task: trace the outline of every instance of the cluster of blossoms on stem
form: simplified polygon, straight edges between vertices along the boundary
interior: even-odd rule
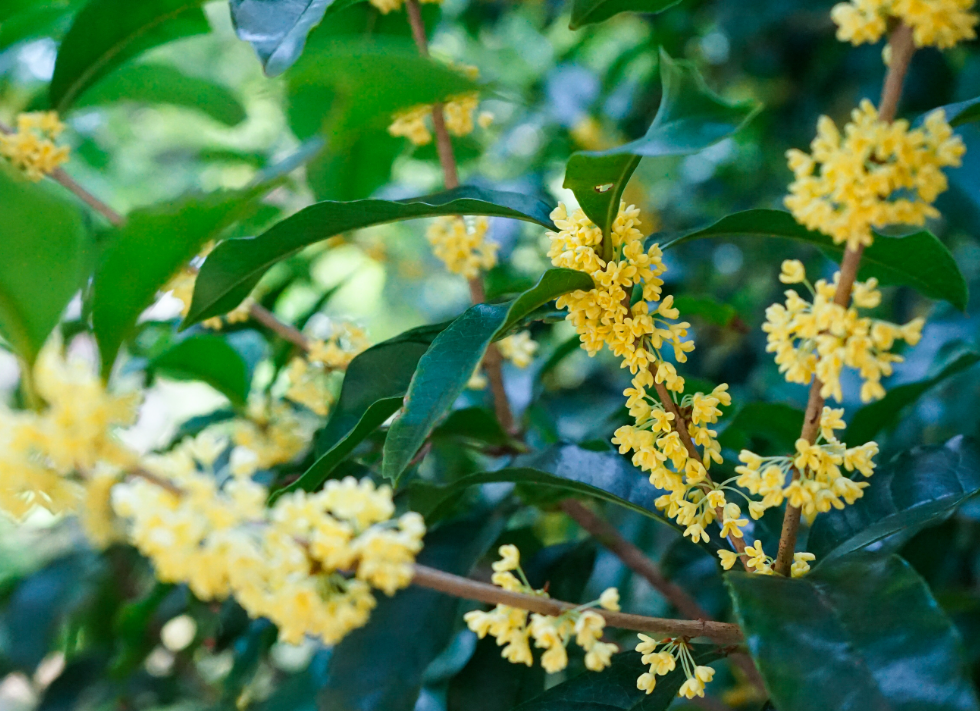
[[[855,45],[878,42],[888,32],[888,20],[893,17],[912,28],[914,42],[918,47],[935,46],[941,49],[949,49],[961,41],[975,38],[978,15],[973,11],[975,0],[851,0],[837,4],[830,15],[838,27],[837,38]]]
[[[709,429],[722,414],[719,407],[732,404],[724,383],[709,394],[697,393],[676,398],[685,391],[685,381],[660,352],[669,343],[676,361],[683,363],[695,344],[686,338],[690,323],[674,321],[680,316],[671,296],[662,297],[663,254],[657,244],[644,251],[639,210],[622,202],[610,230],[613,258],[607,262],[600,256],[603,234],[580,209],[570,214],[562,204],[551,215],[560,232],[550,233],[551,247],[548,254],[554,265],[584,271],[593,278],[593,290],[578,290],[558,298],[557,307],[568,309],[567,319],[573,323],[587,352],[592,356],[606,345],[633,373],[632,387],[624,391],[635,424],[618,428],[612,441],[623,453],[634,451],[633,463],[648,473],[652,484],[670,493],[658,498],[656,505],[687,527],[686,532],[694,541],[709,539],[705,527],[718,518],[723,519],[724,535],[742,536],[740,527],[746,523],[737,504],[727,502],[724,490],[711,484],[707,468],[722,461],[716,430]],[[661,384],[660,394],[673,399],[668,403],[654,398],[646,391]],[[637,285],[642,291],[641,299],[630,306],[630,297]],[[674,422],[678,412],[686,421]]]
[[[839,403],[843,398],[840,376],[845,367],[856,369],[863,381],[860,396],[865,403],[885,396],[881,378],[892,374],[892,365],[904,359],[890,352],[896,341],[904,341],[913,347],[920,340],[924,319],[917,318],[902,326],[858,315],[858,308],[875,308],[881,303],[881,295],[875,279],[854,283],[849,308],[834,302],[841,272],[836,273],[832,284],[822,279],[811,285],[807,280],[803,264],[796,260],[785,260],[779,279],[785,284],[803,284],[812,294],[812,302],[805,300],[794,289],[787,290],[785,304],[773,304],[767,308],[763,329],[767,334],[767,351],[775,353],[775,361],[789,383],[809,384],[815,374],[822,382],[821,397],[834,397]]]
[[[215,464],[229,443],[206,432],[167,453],[144,458],[142,466],[155,480],[134,478],[116,485],[111,492],[114,512],[129,522],[129,536],[138,549],[152,561],[160,581],[187,584],[197,597],[205,601],[233,596],[252,617],[265,616],[279,627],[281,641],[297,644],[308,634],[333,645],[352,630],[365,624],[376,602],[372,590],[377,589],[390,596],[410,583],[415,555],[421,548],[425,527],[421,516],[412,512],[392,520],[394,509],[390,489],[350,478],[328,482],[322,491],[311,493],[300,491],[284,494],[270,507],[266,505],[270,491],[247,476],[215,470]]]
[[[329,335],[323,339],[314,339],[310,341],[308,353],[293,358],[286,369],[285,375],[289,385],[284,398],[303,406],[323,418],[327,415],[334,398],[330,380],[331,373],[345,370],[353,359],[371,345],[364,330],[350,323],[331,324]]]
[[[755,540],[752,545],[746,546],[744,550],[745,565],[748,570],[764,575],[775,575],[775,560],[764,552],[762,544],[759,540]],[[791,569],[791,576],[797,578],[806,575],[810,570],[809,563],[815,560],[816,556],[812,553],[802,552],[795,552]],[[722,549],[718,551],[722,566],[726,570],[731,569],[740,556],[732,551]]]
[[[40,181],[43,177],[52,173],[61,165],[69,160],[70,149],[64,146],[58,147],[55,142],[65,128],[56,112],[21,113],[17,119],[17,131],[9,135],[0,134],[0,155],[6,158],[32,181]]]
[[[923,225],[926,218],[939,216],[932,203],[949,186],[941,168],[960,165],[965,148],[961,139],[954,135],[943,110],[936,110],[927,116],[922,127],[911,130],[907,121],[884,122],[879,119],[877,109],[866,99],[853,113],[842,134],[827,115],[820,118],[810,154],[794,149],[788,151],[787,158],[795,176],[785,203],[800,224],[831,236],[836,243],[846,243],[850,249],[871,245],[873,238],[872,229],[898,224]]]
[[[451,98],[442,104],[444,122],[448,132],[454,136],[461,137],[471,134],[477,125],[485,129],[493,123],[493,115],[486,111],[476,115],[479,104],[479,92],[469,92]],[[429,145],[434,137],[430,125],[432,118],[433,105],[421,104],[397,113],[388,128],[389,135],[406,138],[415,146]],[[453,65],[473,81],[479,77],[479,71],[476,67],[465,65]]]
[[[477,278],[481,270],[488,270],[497,265],[498,243],[485,238],[489,227],[489,219],[484,216],[475,217],[443,216],[434,220],[427,230],[426,236],[436,257],[441,260],[449,271],[469,279]]]
[[[679,661],[687,679],[679,689],[678,696],[691,699],[696,696],[704,697],[705,685],[712,680],[715,672],[712,667],[696,664],[691,651],[691,645],[686,638],[669,638],[659,641],[643,634],[638,634],[640,641],[634,649],[642,654],[641,661],[644,665],[649,665],[649,671],[641,675],[637,680],[637,688],[650,694],[654,691],[657,681],[656,676],[664,676],[675,670]]]
[[[604,618],[592,609],[597,605],[608,610],[619,610],[619,594],[615,588],[608,588],[597,600],[566,611],[557,616],[544,615],[504,605],[497,605],[491,612],[471,611],[464,616],[467,626],[482,639],[488,634],[495,638],[499,646],[503,646],[502,657],[513,663],[533,666],[534,662],[530,642],[533,638],[536,648],[545,650],[541,658],[541,666],[551,674],[566,668],[568,661],[567,646],[572,639],[585,651],[585,665],[590,670],[599,672],[611,664],[611,655],[617,651],[617,645],[601,641],[605,622]],[[520,554],[515,545],[503,545],[498,551],[502,559],[493,564],[493,583],[507,590],[548,598],[547,592],[531,588],[520,565]]]

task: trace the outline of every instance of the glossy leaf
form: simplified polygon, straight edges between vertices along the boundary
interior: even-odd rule
[[[360,200],[349,202],[321,202],[304,209],[255,238],[227,240],[218,246],[205,261],[195,288],[193,303],[187,318],[188,325],[230,311],[243,301],[271,266],[310,245],[351,230],[397,221],[444,215],[484,215],[513,218],[550,226],[549,207],[540,200],[522,194],[468,187],[462,187],[447,192],[401,201],[377,200]]]
[[[658,13],[680,3],[682,0],[573,0],[571,12],[570,29],[578,29],[589,24],[600,23],[622,12]]]
[[[847,445],[854,446],[870,441],[881,431],[890,428],[899,420],[902,410],[916,401],[929,390],[949,378],[968,369],[980,361],[980,353],[968,352],[962,354],[943,368],[934,376],[914,383],[910,383],[890,388],[883,399],[864,406],[855,413],[846,430]]]
[[[948,105],[944,107],[947,121],[954,127],[980,120],[980,97]]]
[[[484,484],[505,482],[526,485],[536,489],[547,489],[572,495],[576,494],[611,503],[666,523],[654,505],[654,500],[663,493],[650,484],[647,476],[631,465],[629,461],[609,448],[598,452],[572,444],[559,444],[541,452],[517,457],[510,466],[499,470],[468,475],[444,487],[419,486],[418,495],[413,498],[413,507],[427,517],[438,518],[438,514],[466,489]]]
[[[354,358],[347,369],[339,398],[324,429],[318,436],[317,449],[322,453],[310,468],[295,482],[281,491],[303,490],[313,491],[319,488],[353,449],[400,408],[418,363],[436,336],[448,323],[414,329],[368,349]]]
[[[20,357],[32,363],[71,299],[83,285],[90,267],[90,238],[81,212],[50,185],[32,183],[0,165],[0,333]]]
[[[318,697],[318,708],[331,711],[413,711],[420,691],[424,673],[429,665],[449,643],[455,630],[459,599],[423,588],[411,587],[389,598],[381,596],[366,626],[351,633],[334,649],[330,661],[328,682]],[[506,517],[500,515],[478,516],[439,528],[427,534],[417,562],[464,577],[486,552],[502,530]]]
[[[182,266],[189,262],[207,242],[217,237],[225,229],[250,211],[257,196],[269,189],[265,187],[245,191],[220,193],[186,198],[176,203],[159,205],[132,213],[124,226],[116,229],[107,239],[108,246],[103,254],[93,283],[92,320],[101,355],[103,377],[108,376],[122,345],[132,334],[139,316],[152,302],[156,294]]]
[[[686,679],[684,671],[680,665],[673,671],[662,677],[658,677],[654,690],[649,694],[637,688],[637,678],[650,668],[641,662],[642,655],[634,651],[626,651],[613,656],[611,666],[599,673],[586,671],[571,679],[554,687],[537,697],[516,707],[513,711],[665,711],[676,700],[678,691]],[[714,648],[704,645],[697,645],[692,652],[697,665],[707,665],[722,657]]]
[[[61,44],[49,90],[50,106],[63,113],[90,87],[117,66],[149,49],[177,39],[210,32],[210,27],[201,9],[202,0],[91,0],[78,14]]]
[[[707,296],[697,297],[689,295],[679,295],[674,297],[674,305],[681,313],[683,318],[700,318],[714,325],[721,327],[728,327],[739,318],[737,310],[729,304]]]
[[[241,407],[245,405],[250,385],[248,366],[244,359],[234,347],[223,337],[212,334],[197,334],[184,339],[153,360],[151,364],[152,369],[176,379],[201,381],[211,386],[226,396],[233,404]]]
[[[874,244],[863,253],[859,278],[864,279],[875,277],[884,285],[903,285],[913,287],[928,297],[947,301],[961,310],[965,310],[968,295],[966,282],[949,250],[933,235],[925,230],[902,237],[893,237],[876,234]],[[830,237],[799,225],[789,212],[766,209],[753,209],[727,216],[710,226],[687,233],[661,245],[666,250],[696,239],[744,236],[776,237],[798,241],[817,247],[839,261],[842,256],[844,245],[835,245]]]
[[[125,102],[132,102],[152,104],[165,104],[202,111],[214,119],[228,126],[235,126],[247,118],[244,107],[229,90],[210,81],[185,74],[173,67],[156,64],[132,64],[120,68],[85,92],[74,104],[75,108],[87,108]]]
[[[267,75],[276,76],[290,67],[302,53],[308,32],[318,24],[333,0],[231,0],[231,14],[239,37],[252,45],[260,59]]]
[[[920,530],[940,523],[953,513],[957,507],[980,491],[980,457],[972,444],[959,436],[939,447],[917,448],[899,455],[874,474],[862,498],[841,510],[819,515],[811,528],[807,548],[817,556],[818,563],[840,558],[848,553],[873,546],[875,550],[896,550]]]
[[[385,442],[382,474],[393,481],[397,481],[442,416],[448,411],[465,388],[468,381],[481,361],[490,343],[504,336],[509,330],[539,307],[570,291],[593,288],[592,280],[587,274],[569,269],[551,269],[544,273],[536,285],[510,303],[496,305],[478,304],[470,308],[436,337],[428,351],[421,358],[406,395],[403,409],[390,428]]]
[[[630,177],[643,157],[679,156],[700,151],[734,134],[753,116],[758,108],[753,104],[733,104],[726,102],[711,91],[693,65],[672,60],[666,53],[661,52],[660,59],[663,99],[652,124],[644,137],[613,149],[575,153],[569,161],[563,186],[573,191],[587,216],[607,234],[617,214],[621,197]]]
[[[805,413],[797,407],[779,403],[751,402],[741,409],[730,419],[728,424],[719,437],[719,441],[723,447],[736,450],[750,447],[753,438],[765,439],[778,451],[787,454],[794,451],[796,440],[799,438]]]
[[[965,711],[975,711],[979,706],[962,660],[958,635],[918,574],[898,556],[853,556],[797,579],[732,572],[725,576],[750,651],[765,680],[775,706],[781,711]]]

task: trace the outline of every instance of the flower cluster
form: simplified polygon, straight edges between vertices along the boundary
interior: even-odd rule
[[[813,296],[812,303],[803,299],[795,290],[786,290],[786,304],[774,304],[767,308],[763,329],[768,335],[767,351],[775,353],[775,360],[788,382],[808,384],[815,374],[822,382],[821,397],[833,397],[839,402],[843,399],[840,377],[844,367],[855,368],[863,380],[861,399],[866,402],[884,397],[885,392],[880,379],[892,373],[892,365],[904,359],[890,352],[896,341],[903,340],[913,347],[920,339],[924,320],[918,317],[903,326],[859,316],[858,308],[875,308],[882,299],[875,279],[855,283],[852,292],[852,304],[848,309],[834,301],[840,273],[835,274],[833,284],[821,279],[811,286],[807,280],[803,265],[794,259],[783,262],[780,280],[786,284],[803,283]]]
[[[619,594],[615,588],[608,588],[596,601],[568,610],[557,616],[551,616],[534,613],[530,615],[523,609],[500,605],[489,612],[471,611],[464,616],[467,626],[482,639],[488,634],[496,638],[498,645],[503,646],[502,657],[513,663],[532,666],[534,662],[529,640],[534,639],[536,648],[544,649],[540,665],[551,674],[566,668],[568,661],[567,647],[574,635],[575,642],[586,652],[585,665],[590,670],[599,672],[610,665],[612,654],[617,651],[616,644],[601,642],[605,621],[602,616],[590,608],[598,605],[608,610],[619,610]],[[506,590],[548,597],[546,592],[531,588],[521,567],[519,551],[514,545],[504,545],[499,548],[501,559],[493,564],[493,582]]]
[[[398,11],[402,6],[404,0],[370,0],[370,3],[383,14],[387,14],[392,11]],[[441,4],[442,0],[419,0],[423,3],[432,3]]]
[[[965,148],[961,139],[954,135],[942,109],[929,113],[922,128],[910,129],[908,122],[901,120],[890,123],[879,120],[877,109],[866,99],[852,114],[852,122],[846,125],[843,136],[829,116],[820,118],[810,155],[793,148],[786,154],[795,177],[785,204],[803,226],[829,234],[836,243],[847,243],[851,250],[873,242],[872,229],[898,224],[922,225],[926,218],[939,216],[932,203],[949,186],[941,168],[960,165]]]
[[[797,439],[795,456],[763,457],[744,449],[738,457],[744,464],[736,468],[737,485],[763,498],[752,512],[756,518],[766,509],[781,505],[785,499],[791,506],[802,509],[802,514],[811,521],[819,513],[829,512],[831,508],[843,509],[845,504],[852,504],[863,495],[868,482],[856,482],[844,474],[842,469],[869,477],[875,472],[873,458],[878,452],[878,444],[871,442],[850,449],[836,438],[835,431],[844,429],[843,410],[824,407],[820,418],[820,431],[814,444],[803,438]]]
[[[352,360],[370,346],[370,342],[365,331],[361,328],[351,323],[345,322],[331,323],[329,335],[324,338],[315,339],[310,342],[309,351],[307,358],[311,362],[332,370],[345,370]]]
[[[322,491],[310,494],[300,491],[282,495],[271,508],[266,506],[269,490],[249,478],[214,470],[216,461],[228,443],[206,432],[167,453],[146,457],[141,465],[154,481],[136,478],[116,485],[111,492],[114,511],[129,522],[131,540],[153,563],[160,581],[186,584],[203,601],[233,596],[251,616],[265,616],[278,626],[282,642],[297,644],[309,633],[332,645],[365,622],[376,603],[373,588],[391,595],[411,582],[414,557],[421,548],[425,527],[420,515],[411,512],[394,521],[391,489],[351,478],[328,482]]]
[[[233,473],[238,476],[250,476],[257,471],[292,461],[306,449],[318,423],[304,419],[286,403],[279,401],[270,402],[267,398],[250,399],[246,418],[236,419],[231,426],[231,438],[235,446],[230,455],[230,465]]]
[[[675,670],[679,661],[687,679],[678,691],[678,696],[687,698],[704,697],[705,685],[713,679],[715,671],[710,666],[697,665],[693,657],[689,641],[683,638],[668,638],[660,642],[644,634],[638,634],[640,641],[634,649],[642,654],[641,661],[644,665],[649,665],[649,671],[641,675],[637,680],[637,688],[651,695],[656,686],[656,676],[664,676]]]
[[[108,392],[89,364],[79,360],[65,360],[59,343],[53,340],[42,351],[33,370],[33,394],[42,400],[36,410],[15,412],[0,408],[0,508],[16,519],[22,519],[37,507],[56,513],[79,509],[88,496],[86,482],[97,479],[101,487],[107,479],[103,478],[132,465],[136,458],[116,437],[115,430],[134,424],[140,399],[135,393],[116,395]],[[86,519],[94,531],[99,525],[95,516]]]
[[[897,19],[912,28],[914,42],[918,47],[935,46],[941,49],[949,49],[961,41],[975,38],[978,15],[971,11],[975,5],[975,0],[851,0],[837,4],[830,15],[838,27],[837,39],[857,45],[877,42],[887,31],[889,18]]]
[[[349,323],[332,324],[330,334],[324,339],[314,339],[310,341],[308,353],[303,357],[296,357],[291,360],[285,372],[289,385],[285,393],[287,399],[303,406],[323,418],[327,415],[334,399],[329,377],[332,372],[345,370],[352,360],[370,345],[364,330]]]
[[[746,568],[759,574],[766,575],[774,575],[775,559],[766,555],[760,541],[755,540],[752,545],[745,547],[744,552],[746,559]],[[804,576],[810,569],[809,563],[815,560],[815,555],[807,552],[796,552],[791,567],[791,576],[795,578]],[[724,570],[730,570],[738,559],[739,555],[729,550],[722,549],[717,552]]]
[[[69,161],[69,147],[59,147],[54,143],[65,128],[60,121],[56,112],[21,113],[17,120],[17,131],[9,135],[0,134],[0,155],[6,158],[32,181],[40,181],[43,177],[52,173],[61,165]]]
[[[496,343],[502,357],[509,361],[515,366],[522,369],[527,368],[531,363],[540,345],[531,338],[530,332],[525,330],[506,337]]]
[[[475,279],[481,270],[488,270],[496,266],[499,244],[485,238],[490,225],[487,217],[464,218],[457,216],[444,216],[436,219],[428,228],[426,236],[433,249],[434,254],[444,263],[450,272],[461,275],[468,279]]]
[[[484,111],[474,120],[479,103],[479,92],[468,92],[447,100],[443,105],[443,117],[446,128],[450,134],[459,137],[468,135],[475,130],[475,123],[486,129],[493,121],[493,115]],[[388,129],[389,135],[405,137],[416,146],[427,145],[432,142],[432,132],[429,127],[434,105],[418,105],[402,111],[395,115]],[[466,65],[452,65],[474,81],[479,77],[479,71],[477,67]]]

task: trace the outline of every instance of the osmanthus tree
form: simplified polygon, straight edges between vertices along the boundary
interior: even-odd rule
[[[43,36],[60,42],[49,86],[0,133],[0,333],[20,367],[17,384],[0,416],[0,507],[17,522],[78,521],[87,541],[37,571],[11,574],[4,584],[2,668],[32,674],[38,708],[487,709],[665,709],[678,699],[708,708],[968,710],[979,706],[963,648],[976,604],[940,599],[899,552],[923,530],[945,523],[980,487],[980,464],[968,438],[902,451],[883,462],[875,438],[923,393],[980,359],[965,351],[932,378],[886,390],[886,379],[923,338],[924,317],[888,321],[895,294],[967,308],[967,282],[949,249],[928,230],[941,216],[935,204],[967,150],[954,128],[980,117],[973,100],[898,119],[907,72],[919,48],[932,58],[976,37],[974,0],[853,0],[806,15],[813,24],[833,21],[840,42],[881,44],[880,101],[860,100],[844,124],[821,116],[809,152],[790,150],[787,211],[757,207],[719,217],[708,227],[667,234],[626,197],[642,160],[661,165],[759,133],[759,102],[713,92],[694,65],[652,45],[641,49],[659,69],[659,101],[634,140],[614,140],[586,121],[572,131],[583,150],[564,156],[564,200],[461,178],[456,156],[474,152],[473,136],[493,126],[485,98],[507,99],[507,82],[485,83],[476,68],[429,57],[429,36],[441,10],[412,0],[231,0],[229,16],[271,77],[284,73],[298,153],[257,173],[250,185],[119,213],[66,171],[74,112],[126,101],[197,108],[229,126],[245,120],[245,110],[227,90],[141,55],[210,29],[200,0],[37,2],[0,3],[0,47]],[[334,291],[323,292],[302,310],[280,308],[287,287],[310,270],[310,256],[367,227],[426,218],[431,251],[449,272],[468,281],[471,306],[445,322],[422,325],[375,344],[352,320],[320,318]],[[697,295],[672,272],[690,242],[753,236],[791,240],[839,266],[785,259],[778,274],[785,298],[764,310],[765,350],[806,410],[767,400],[748,386],[704,381],[688,359],[701,346],[687,317],[746,334],[735,307]],[[228,407],[187,423],[168,446],[141,452],[125,434],[139,417],[144,390],[159,376],[203,382],[227,398]],[[612,418],[572,396],[559,401],[541,384],[580,348],[603,363],[591,376],[628,381]],[[586,34],[620,13],[657,13],[655,25],[684,10],[676,0],[573,0],[563,17]],[[442,191],[396,199],[374,197],[404,150],[441,168]],[[522,285],[490,227],[521,221],[552,265]],[[599,572],[593,540],[610,564],[653,586],[654,598]],[[590,425],[575,442],[547,412],[576,407]],[[656,562],[644,522],[680,546]],[[162,321],[146,311],[166,295],[184,305],[179,316]],[[316,651],[285,674],[298,650]]]

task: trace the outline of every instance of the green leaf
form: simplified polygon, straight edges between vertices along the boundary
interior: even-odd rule
[[[849,553],[874,545],[876,550],[896,550],[920,530],[941,523],[962,503],[980,491],[980,459],[972,445],[960,436],[939,447],[917,448],[899,455],[874,474],[862,498],[843,509],[819,515],[812,526],[808,540],[808,549],[816,555],[819,562],[840,558]]]
[[[7,2],[0,10],[0,52],[20,42],[46,37],[60,39],[70,26],[72,13],[82,4],[83,0],[23,0],[19,2]]]
[[[17,354],[29,363],[33,363],[45,341],[60,319],[65,307],[86,281],[89,268],[90,237],[80,211],[50,185],[32,183],[0,165],[0,332]]]
[[[849,446],[863,444],[873,439],[880,431],[890,428],[898,421],[903,409],[915,402],[926,392],[947,379],[970,368],[980,360],[980,354],[971,351],[961,354],[932,377],[913,383],[897,386],[888,390],[884,398],[863,407],[855,413],[847,428],[846,439]]]
[[[551,227],[549,207],[542,201],[522,194],[469,187],[463,187],[438,194],[398,201],[368,199],[349,202],[321,202],[304,209],[255,238],[227,240],[218,246],[205,261],[195,287],[193,302],[186,323],[191,324],[230,311],[243,301],[271,266],[310,245],[351,230],[403,220],[446,215],[483,215],[514,218]]]
[[[197,255],[202,246],[253,209],[255,198],[267,191],[268,185],[248,190],[189,197],[175,203],[163,204],[135,212],[128,216],[127,223],[110,234],[93,283],[92,317],[94,329],[101,353],[103,378],[110,373],[123,342],[131,336],[139,316],[153,301],[156,294],[180,268]]]
[[[133,102],[153,104],[166,104],[202,111],[214,119],[228,126],[235,126],[247,118],[245,109],[231,91],[207,80],[187,75],[170,66],[155,64],[132,64],[118,69],[86,91],[74,104],[74,108],[87,108],[125,102]]]
[[[317,439],[317,450],[322,453],[310,468],[293,484],[275,493],[274,497],[293,490],[316,491],[353,449],[400,408],[418,363],[436,336],[448,323],[414,329],[368,349],[354,358],[347,369],[339,398],[324,429]]]
[[[922,580],[900,557],[855,556],[796,579],[732,572],[725,576],[750,651],[765,681],[773,702],[780,711],[969,711],[979,708],[962,660],[958,635]]]
[[[614,504],[662,522],[669,523],[656,509],[653,501],[664,492],[653,487],[644,473],[632,466],[628,460],[609,449],[598,451],[583,448],[573,444],[560,444],[538,453],[517,457],[511,466],[503,469],[464,476],[446,487],[417,486],[417,496],[413,497],[413,507],[427,517],[438,518],[440,513],[466,489],[483,484],[506,482],[530,486],[533,490],[546,489],[568,495],[575,494]]]
[[[277,76],[286,70],[298,59],[304,48],[307,35],[321,20],[332,0],[231,0],[231,11],[236,30],[240,38],[250,42],[259,57],[268,76]]]
[[[248,367],[243,357],[223,337],[212,334],[197,334],[184,339],[160,355],[151,362],[151,368],[175,379],[201,381],[211,386],[227,397],[236,406],[243,407],[246,402],[250,385]]]
[[[424,673],[429,665],[449,643],[455,630],[459,599],[419,587],[411,587],[390,598],[380,598],[367,625],[349,634],[332,652],[328,680],[318,699],[318,708],[333,711],[413,711],[420,691]],[[497,514],[488,517],[484,515],[437,528],[427,534],[417,563],[464,577],[486,552],[503,529],[507,517]]]
[[[960,310],[965,310],[968,298],[967,284],[951,253],[934,235],[927,231],[919,231],[900,238],[876,234],[874,243],[863,252],[859,279],[875,277],[884,285],[903,285],[912,287],[928,297],[947,301]],[[661,245],[666,250],[697,239],[722,237],[749,236],[775,237],[793,240],[816,246],[839,261],[844,252],[844,245],[835,245],[830,237],[819,232],[809,230],[797,223],[790,212],[767,209],[752,209],[727,216],[710,226],[687,233]]]
[[[637,688],[637,678],[650,668],[641,662],[642,655],[634,651],[627,651],[613,656],[611,666],[599,673],[586,671],[575,677],[516,707],[513,711],[665,711],[676,698],[680,688],[686,680],[685,672],[680,665],[673,671],[658,679],[653,692],[649,694]],[[692,651],[696,665],[706,665],[723,657],[716,649],[705,645],[695,645]]]
[[[947,121],[954,127],[980,120],[980,97],[952,104],[942,107],[945,111]]]
[[[305,127],[297,133],[302,136],[312,129],[329,135],[334,151],[347,141],[367,129],[385,131],[398,111],[423,104],[430,104],[462,94],[479,91],[480,85],[447,65],[422,56],[411,41],[385,37],[366,40],[362,37],[337,37],[320,44],[316,50],[315,61],[304,61],[289,73],[290,112],[303,114]]]
[[[432,437],[459,438],[483,442],[493,445],[504,446],[511,442],[511,438],[501,426],[493,412],[481,407],[470,407],[453,411],[446,418],[432,433]]]
[[[552,269],[545,272],[535,286],[510,303],[497,305],[477,304],[466,311],[435,338],[430,348],[420,360],[406,395],[404,408],[390,427],[385,444],[382,475],[396,483],[439,420],[453,405],[482,359],[490,343],[500,338],[537,308],[570,291],[593,288],[591,277],[583,272],[567,269]]]
[[[750,120],[757,110],[756,104],[732,104],[726,102],[711,91],[693,65],[672,59],[662,50],[660,56],[663,99],[652,124],[644,137],[613,149],[575,153],[569,161],[563,186],[573,191],[586,215],[607,235],[618,212],[621,197],[629,179],[643,157],[677,156],[697,152],[731,136]]]
[[[680,311],[683,318],[698,317],[714,325],[721,327],[727,327],[739,318],[737,310],[729,304],[721,302],[714,298],[705,296],[699,297],[687,295],[679,295],[674,297],[674,306]]]
[[[774,447],[774,451],[785,453],[794,452],[795,442],[799,438],[805,413],[796,407],[778,403],[751,402],[737,412],[731,419],[719,438],[719,442],[723,447],[738,450],[750,447],[754,437],[765,440]]]
[[[572,5],[570,24],[570,29],[575,30],[589,24],[600,23],[622,12],[658,13],[680,3],[682,0],[573,0]]]
[[[60,46],[49,91],[50,106],[63,114],[90,87],[116,67],[146,50],[177,39],[210,32],[210,27],[200,7],[205,0],[92,0],[78,14]]]

